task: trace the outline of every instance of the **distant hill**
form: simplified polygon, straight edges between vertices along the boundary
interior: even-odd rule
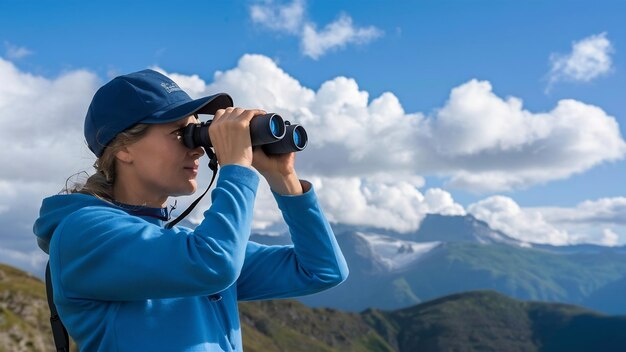
[[[492,291],[474,291],[449,296],[400,310],[388,311],[369,309],[360,313],[349,313],[327,308],[310,308],[296,301],[286,300],[240,303],[240,314],[242,325],[245,352],[288,351],[419,351],[423,352],[436,351],[566,351],[570,352],[595,351],[609,352],[626,350],[626,317],[610,317],[578,307],[569,305],[518,301]],[[19,270],[0,264],[0,351],[53,351],[45,300],[44,286],[41,281]]]
[[[626,247],[608,247],[593,245],[555,246],[526,243],[490,228],[488,224],[471,216],[448,216],[428,214],[417,231],[402,234],[389,230],[333,223],[333,229],[350,268],[350,276],[342,285],[319,294],[298,299],[311,307],[328,306],[337,309],[358,312],[368,308],[376,308],[390,310],[402,308],[455,293],[477,290],[494,290],[518,299],[556,302],[580,305],[609,314],[626,314],[626,305],[623,298],[626,286]],[[252,235],[251,239],[262,243],[281,244],[290,243],[289,235],[277,236]]]
[[[585,299],[584,306],[600,311],[610,311],[616,313],[614,314],[626,315],[626,276],[621,279],[610,283],[595,292]]]
[[[243,302],[239,304],[244,348],[245,352],[292,351],[327,352],[336,351],[396,351],[360,314],[343,312],[338,310],[319,308],[310,308],[299,302],[291,300],[272,300],[274,301]]]
[[[45,287],[39,279],[29,274],[6,265],[0,264],[0,351],[4,352],[25,351],[49,351],[53,349],[51,330],[49,323],[49,313],[45,293]]]
[[[570,352],[583,351],[601,351],[606,352],[626,350],[626,317],[609,317],[578,307],[569,305],[518,301],[492,291],[476,291],[453,295],[405,309],[388,312],[373,310],[366,311],[361,315],[399,351],[566,351]]]

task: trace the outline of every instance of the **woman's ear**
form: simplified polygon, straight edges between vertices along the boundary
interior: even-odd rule
[[[118,160],[123,163],[132,164],[133,160],[133,159],[132,155],[127,147],[122,147],[116,152],[115,157]]]

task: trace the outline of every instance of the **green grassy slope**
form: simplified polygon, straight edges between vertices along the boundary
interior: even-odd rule
[[[518,301],[493,291],[475,291],[448,296],[400,310],[388,311],[369,309],[361,313],[350,313],[324,308],[313,309],[293,300],[281,300],[243,303],[239,305],[245,351],[414,351],[582,351],[626,351],[626,317],[605,316],[576,306],[560,304]],[[11,267],[0,264],[0,351],[53,351],[44,286],[40,280]]]
[[[39,351],[50,350],[52,344],[51,329],[49,325],[49,313],[46,300],[44,284],[40,280],[29,274],[6,265],[0,264],[0,351],[12,352],[17,351]]]

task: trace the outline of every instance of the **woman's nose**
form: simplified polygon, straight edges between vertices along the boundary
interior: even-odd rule
[[[203,156],[205,153],[204,149],[201,147],[196,147],[198,148],[191,149],[191,155],[195,157],[197,156],[198,158]]]

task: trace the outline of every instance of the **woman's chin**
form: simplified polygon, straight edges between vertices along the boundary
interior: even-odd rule
[[[189,182],[183,187],[174,192],[171,193],[170,196],[174,197],[191,195],[195,193],[197,189],[197,182],[194,180],[189,180]]]

